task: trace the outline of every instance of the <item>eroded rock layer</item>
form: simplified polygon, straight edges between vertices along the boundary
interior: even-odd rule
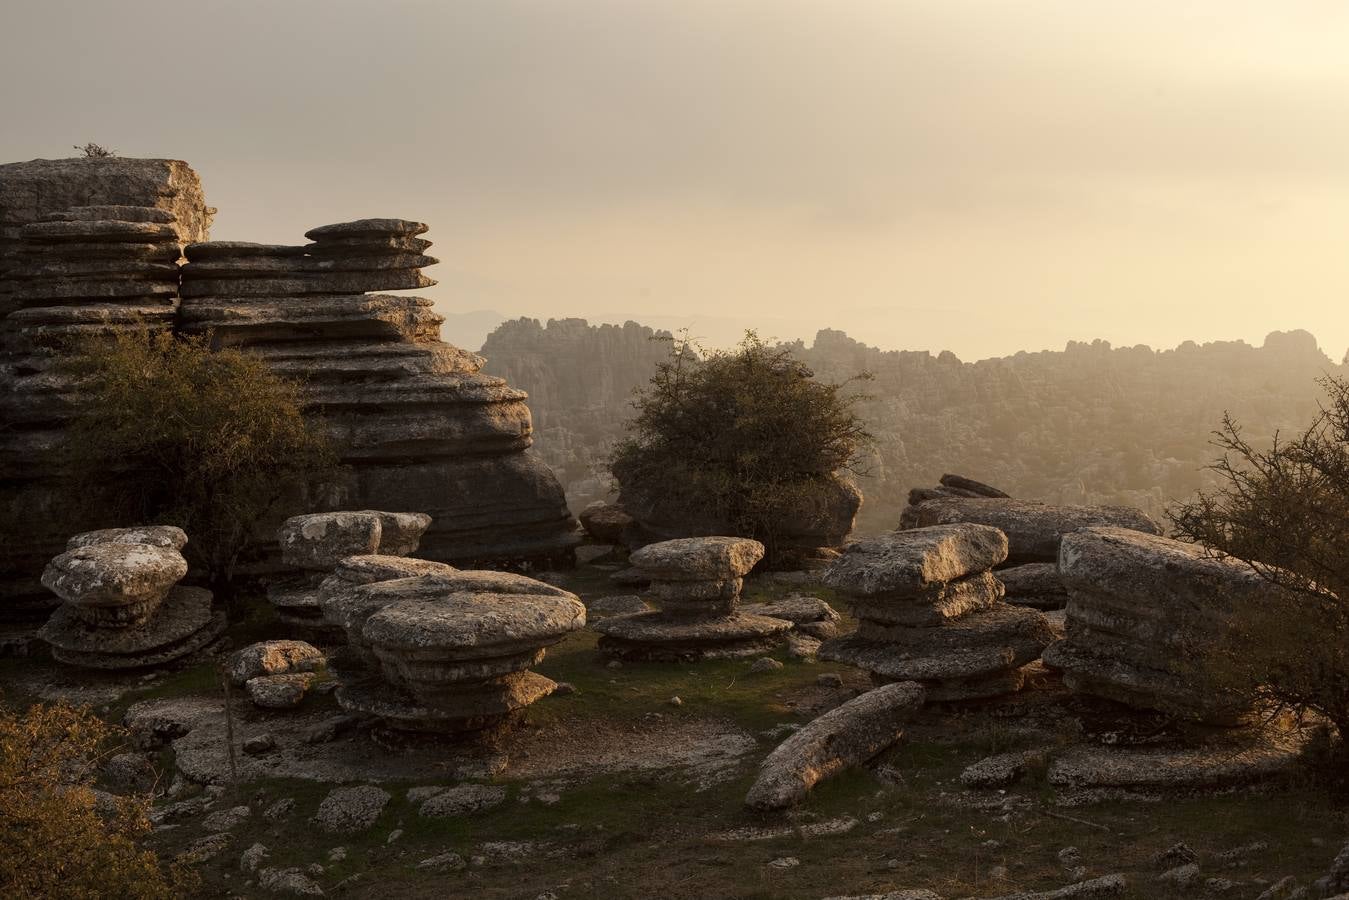
[[[425,510],[434,520],[421,545],[422,556],[456,562],[568,558],[577,539],[557,478],[528,451],[533,431],[525,394],[482,372],[483,358],[440,341],[441,318],[424,298],[366,292],[413,289],[435,284],[419,270],[437,261],[428,255],[425,224],[395,219],[369,219],[319,227],[306,233],[313,243],[301,246],[208,242],[187,247],[179,328],[189,333],[210,333],[219,345],[248,347],[282,375],[303,376],[307,410],[323,417],[351,474],[338,501],[345,506]]]

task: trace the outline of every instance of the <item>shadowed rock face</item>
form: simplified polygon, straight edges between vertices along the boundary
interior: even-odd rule
[[[1279,589],[1238,561],[1210,557],[1202,547],[1122,528],[1090,528],[1064,537],[1059,556],[1059,573],[1069,597],[1066,609],[1066,637],[1047,648],[1044,661],[1063,670],[1065,682],[1072,689],[1139,707],[1186,713],[1215,722],[1233,721],[1242,711],[1230,699],[1203,683],[1202,651],[1217,644],[1230,626],[1234,612],[1267,599]]]
[[[187,247],[180,327],[189,334],[210,332],[219,344],[247,347],[283,375],[302,375],[306,410],[322,416],[350,473],[334,503],[348,508],[415,509],[431,515],[432,525],[421,541],[421,555],[441,561],[509,563],[529,559],[567,559],[578,537],[555,475],[529,452],[533,428],[524,393],[481,371],[483,359],[439,340],[440,318],[427,299],[365,292],[409,289],[435,284],[419,268],[432,264],[425,224],[397,219],[368,219],[314,228],[306,234],[314,243],[302,246],[209,242]]]
[[[0,619],[41,616],[50,609],[50,598],[36,581],[47,559],[59,552],[71,526],[95,526],[59,489],[66,476],[56,451],[80,396],[51,366],[64,339],[104,334],[139,325],[164,329],[173,327],[178,289],[177,263],[183,243],[206,238],[214,209],[206,208],[199,178],[185,162],[171,160],[109,158],[42,160],[0,165],[0,381],[0,419],[11,425],[0,436],[0,517],[21,527],[6,530],[0,545]]]
[[[1009,542],[1008,563],[1052,562],[1058,557],[1059,543],[1064,535],[1083,528],[1101,526],[1125,528],[1148,534],[1159,535],[1162,529],[1148,516],[1135,508],[1114,506],[1056,506],[1030,501],[1005,498],[967,497],[941,497],[923,501],[904,510],[900,527],[907,529],[964,522],[988,525],[1003,531]]]

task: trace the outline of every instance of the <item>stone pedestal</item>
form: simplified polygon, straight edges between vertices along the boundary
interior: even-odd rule
[[[945,701],[988,697],[1020,690],[1024,683],[1023,666],[1037,659],[1052,637],[1049,624],[1039,612],[1002,603],[1003,585],[990,570],[1007,557],[1007,538],[997,529],[981,525],[959,524],[900,531],[847,545],[841,559],[826,572],[825,583],[850,597],[859,623],[857,633],[823,643],[818,656],[867,669],[878,682],[916,681],[924,686],[929,700]]]

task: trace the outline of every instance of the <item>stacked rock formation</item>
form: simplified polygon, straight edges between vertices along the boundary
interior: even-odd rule
[[[850,543],[825,576],[825,583],[849,596],[859,623],[857,633],[822,644],[820,658],[851,664],[870,671],[877,682],[915,681],[925,686],[928,699],[943,701],[988,697],[1021,690],[1025,676],[1022,667],[1038,658],[1052,638],[1049,624],[1040,612],[1002,602],[1003,586],[991,570],[1007,558],[1007,537],[994,527],[964,523],[900,531]]]
[[[115,670],[161,665],[183,657],[211,643],[225,628],[224,614],[212,611],[212,594],[205,589],[177,585],[189,569],[180,551],[188,539],[180,529],[168,525],[139,528],[109,529],[77,535],[69,541],[68,550],[51,561],[42,577],[43,584],[64,601],[38,634],[51,645],[53,656],[61,662],[92,668]]]
[[[7,426],[0,435],[0,521],[7,523],[0,545],[0,621],[41,618],[50,612],[52,597],[38,580],[47,561],[62,550],[67,537],[85,518],[62,489],[68,477],[56,452],[79,394],[52,367],[62,338],[110,332],[137,320],[164,327],[172,316],[181,243],[206,239],[213,210],[205,206],[198,175],[182,161],[111,158],[32,161],[0,165],[0,317],[14,316],[0,321],[0,418]]]
[[[1067,593],[1058,576],[1055,565],[1062,536],[1087,527],[1121,527],[1149,534],[1162,533],[1157,523],[1136,508],[1116,506],[1057,506],[1012,498],[997,489],[961,476],[944,474],[938,488],[915,488],[909,492],[909,504],[901,515],[901,529],[969,521],[998,528],[1007,535],[1009,546],[1008,562],[997,573],[1006,586],[1006,602],[1045,610],[1062,609],[1067,602]]]
[[[1206,683],[1202,670],[1204,650],[1220,643],[1236,612],[1244,606],[1264,603],[1278,589],[1238,561],[1207,556],[1203,547],[1121,528],[1091,528],[1063,537],[1058,570],[1070,594],[1066,612],[1066,637],[1052,644],[1043,655],[1046,664],[1062,670],[1065,684],[1075,691],[1117,701],[1137,708],[1179,713],[1218,725],[1240,720],[1242,705]]]
[[[440,317],[429,299],[365,292],[414,289],[435,284],[419,270],[437,261],[427,255],[426,224],[396,219],[367,219],[316,228],[306,233],[313,243],[302,246],[209,242],[187,246],[179,327],[187,333],[211,333],[218,344],[250,348],[280,374],[302,376],[306,410],[322,417],[350,474],[341,505],[426,509],[435,520],[421,547],[427,557],[452,562],[569,558],[577,538],[560,486],[550,470],[529,453],[533,430],[525,394],[482,372],[483,359],[439,340]]]
[[[593,626],[603,635],[598,645],[604,653],[621,658],[674,660],[679,659],[720,658],[754,655],[770,649],[794,626],[790,621],[742,612],[738,608],[743,579],[765,554],[763,544],[746,538],[716,536],[678,539],[650,544],[632,553],[629,561],[640,574],[649,579],[648,598],[660,608],[656,611],[608,617]]]
[[[417,550],[420,538],[430,525],[431,517],[421,513],[399,513],[365,510],[308,514],[288,518],[277,532],[283,564],[300,570],[298,574],[269,588],[268,596],[282,622],[318,636],[337,636],[337,630],[324,620],[321,601],[325,593],[341,588],[326,578],[349,557],[402,557]],[[400,575],[424,570],[437,564],[408,560]],[[367,573],[375,573],[375,566],[346,566],[343,575],[337,576],[339,583],[352,575],[352,570],[364,568]]]
[[[585,608],[576,595],[523,576],[489,571],[466,571],[373,582],[327,600],[324,612],[344,626],[360,656],[377,668],[378,674],[341,685],[336,697],[348,711],[376,716],[392,729],[460,736],[493,736],[515,719],[524,708],[557,688],[555,683],[529,669],[543,659],[546,648],[585,624]]]

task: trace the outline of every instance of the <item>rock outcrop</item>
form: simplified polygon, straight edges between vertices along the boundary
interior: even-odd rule
[[[432,263],[425,224],[396,219],[368,219],[314,228],[306,234],[313,242],[302,246],[215,242],[187,246],[180,328],[189,333],[211,333],[217,344],[249,348],[282,375],[302,375],[306,409],[323,418],[351,475],[341,490],[338,505],[426,509],[435,522],[422,541],[423,556],[449,562],[568,559],[577,536],[559,484],[551,471],[529,452],[533,430],[525,393],[481,372],[484,359],[439,340],[440,317],[425,298],[366,292],[414,289],[435,283],[419,271]]]
[[[876,681],[917,681],[926,688],[928,699],[941,701],[988,697],[1020,690],[1024,683],[1022,667],[1038,658],[1052,638],[1048,621],[1038,611],[1002,603],[1003,586],[991,570],[1007,556],[1007,537],[989,526],[964,523],[893,532],[876,538],[851,542],[825,576],[825,583],[849,597],[859,622],[857,633],[823,643],[819,657],[851,664],[870,671]]]
[[[657,611],[611,616],[593,624],[602,635],[599,645],[604,653],[620,658],[647,659],[678,659],[723,658],[758,654],[774,646],[793,626],[793,622],[742,612],[738,607],[744,577],[763,558],[764,548],[759,542],[744,538],[715,536],[679,539],[650,544],[630,554],[631,565],[650,582],[647,597],[659,607]]]
[[[1061,610],[1067,603],[1068,595],[1060,577],[1055,563],[1040,562],[1023,564],[999,569],[996,574],[1004,584],[1006,592],[1005,600],[1009,603],[1045,610]]]
[[[528,669],[543,659],[546,648],[585,624],[585,608],[575,595],[522,576],[495,572],[457,572],[450,575],[430,575],[373,583],[366,588],[376,594],[349,625],[359,632],[362,648],[377,664],[379,674],[346,683],[337,690],[338,701],[346,710],[379,717],[390,729],[464,736],[491,736],[510,723],[525,707],[554,690],[556,683]]]
[[[224,614],[212,610],[212,594],[205,589],[177,586],[189,569],[180,552],[187,538],[178,528],[164,526],[151,528],[109,529],[73,537],[68,550],[53,559],[43,574],[42,583],[64,601],[39,632],[58,661],[83,667],[113,670],[139,668],[169,663],[205,647],[225,630]]]
[[[210,213],[201,203],[200,185],[185,164],[163,161],[122,161],[114,167],[71,160],[0,166],[0,311],[8,313],[0,323],[0,416],[7,425],[0,437],[0,501],[7,524],[0,548],[0,618],[36,617],[51,609],[36,580],[45,561],[58,551],[71,526],[96,524],[64,487],[71,479],[60,450],[81,396],[73,374],[57,365],[73,342],[142,327],[159,331],[172,329],[178,300],[178,262],[183,241],[203,237]],[[96,189],[94,173],[115,173],[121,184]]]
[[[287,519],[276,533],[283,564],[299,571],[298,575],[269,587],[268,596],[282,622],[313,634],[328,637],[341,635],[324,618],[321,602],[326,584],[329,591],[340,586],[328,584],[325,578],[351,557],[367,559],[374,555],[397,557],[417,550],[420,537],[431,524],[431,518],[424,513],[400,513],[365,510],[305,514]],[[345,576],[362,567],[371,578],[376,578],[390,567],[358,563],[344,568]],[[404,577],[433,564],[412,560],[413,566],[390,577]]]
[[[1119,527],[1154,535],[1162,533],[1157,523],[1136,508],[1115,506],[1055,506],[1034,501],[976,496],[972,497],[941,497],[925,500],[906,508],[901,517],[900,528],[915,528],[964,522],[988,525],[1006,533],[1009,546],[1007,561],[1009,565],[1038,562],[1053,562],[1057,559],[1060,541],[1064,535],[1089,527]]]
[[[800,802],[816,784],[848,766],[864,763],[897,741],[903,735],[903,724],[925,704],[925,690],[915,682],[885,685],[858,696],[808,723],[777,747],[762,764],[759,776],[746,795],[746,805],[759,810],[782,809]]]
[[[1203,721],[1224,722],[1239,717],[1242,708],[1205,679],[1203,653],[1221,641],[1236,611],[1249,604],[1258,604],[1278,588],[1235,560],[1215,558],[1199,546],[1123,528],[1089,528],[1064,537],[1057,567],[1070,596],[1066,611],[1066,637],[1050,646],[1044,654],[1045,663],[1063,671],[1065,684],[1071,689],[1141,708],[1188,714]]]

